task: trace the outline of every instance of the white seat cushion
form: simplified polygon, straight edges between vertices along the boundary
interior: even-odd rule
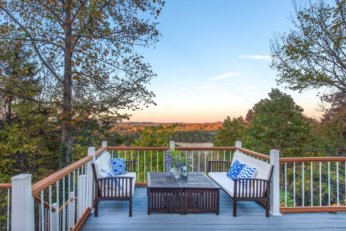
[[[127,174],[115,176],[118,177],[125,177],[123,176],[129,177],[133,177],[132,184],[132,195],[134,194],[136,179],[136,172],[128,172]],[[129,191],[129,187],[128,185],[127,191],[129,192],[130,190]],[[122,184],[121,187],[123,187]]]
[[[209,172],[208,175],[211,179],[215,181],[219,186],[223,188],[224,191],[232,197],[233,197],[234,193],[234,181],[228,177],[226,176],[227,172]]]
[[[227,172],[211,172],[207,175],[215,182],[228,194],[232,197],[234,197],[234,181],[228,177],[226,175]],[[257,192],[257,190],[256,186],[248,185],[244,188],[244,193],[243,191],[243,187],[242,185],[237,189],[239,190],[237,193],[238,197],[250,197],[254,195],[261,197],[263,197],[266,189],[267,188],[261,187],[261,192]]]

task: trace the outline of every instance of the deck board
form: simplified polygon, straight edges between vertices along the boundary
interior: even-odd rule
[[[254,202],[238,202],[238,216],[234,218],[232,215],[232,203],[229,197],[225,193],[221,192],[220,205],[220,215],[210,214],[190,214],[186,215],[174,214],[155,214],[147,215],[147,201],[146,188],[136,188],[133,200],[133,217],[128,217],[128,202],[114,201],[100,202],[99,213],[99,217],[95,218],[93,214],[89,216],[87,221],[81,229],[85,231],[118,230],[142,231],[147,230],[192,230],[196,231],[213,230],[308,230],[317,230],[321,231],[328,230],[346,230],[346,213],[316,213],[294,214],[288,214],[278,217],[271,216],[266,219],[264,209]]]

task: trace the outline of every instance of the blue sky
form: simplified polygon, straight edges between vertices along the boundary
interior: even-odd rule
[[[131,121],[176,122],[207,122],[222,121],[228,116],[245,116],[247,111],[258,101],[266,97],[271,88],[278,87],[275,82],[276,72],[270,68],[270,40],[277,34],[288,32],[292,26],[291,17],[294,13],[292,0],[167,0],[165,7],[159,19],[160,23],[158,27],[162,35],[161,39],[154,49],[140,49],[141,53],[152,66],[154,71],[159,76],[151,82],[149,88],[155,92],[157,105],[132,113]],[[318,105],[320,101],[315,90],[311,90],[300,93],[289,91],[280,86],[279,88],[293,97],[297,104],[305,109],[304,115],[318,118],[320,114]]]

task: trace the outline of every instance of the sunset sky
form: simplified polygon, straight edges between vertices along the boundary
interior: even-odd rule
[[[222,121],[228,116],[245,116],[247,111],[259,100],[265,98],[272,88],[278,87],[275,80],[276,72],[270,68],[270,41],[275,35],[289,31],[292,27],[291,18],[294,13],[294,8],[291,0],[168,0],[160,19],[159,30],[163,34],[155,49],[141,49],[140,52],[151,65],[158,76],[151,83],[149,87],[156,95],[155,101],[157,105],[133,113],[131,121],[176,122],[207,122]],[[311,90],[300,93],[287,90],[282,86],[278,86],[281,90],[291,95],[297,104],[304,108],[304,114],[319,119],[320,111],[319,107],[320,101],[315,90]]]

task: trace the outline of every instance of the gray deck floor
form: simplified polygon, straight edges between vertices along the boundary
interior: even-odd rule
[[[264,209],[254,202],[238,202],[238,217],[233,217],[231,212],[232,208],[232,203],[229,197],[225,193],[221,192],[220,209],[220,215],[210,214],[190,214],[186,215],[172,214],[155,214],[147,215],[147,205],[146,188],[136,188],[133,203],[133,217],[128,217],[128,202],[114,201],[100,203],[99,212],[99,217],[95,218],[93,214],[91,214],[81,230],[142,230],[216,230],[320,230],[346,230],[346,213],[338,213],[334,214],[328,213],[288,214],[278,217],[272,217],[266,218]]]

